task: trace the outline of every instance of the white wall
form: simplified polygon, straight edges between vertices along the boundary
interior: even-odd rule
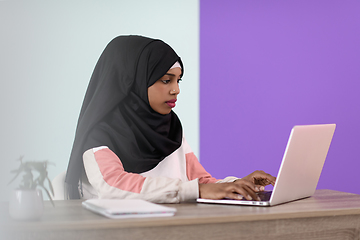
[[[198,156],[199,152],[199,0],[172,1],[164,0],[143,1],[139,0],[89,1],[39,1],[29,0],[27,1],[0,1],[0,74],[1,88],[0,105],[1,109],[0,140],[1,151],[0,188],[7,192],[16,187],[16,184],[7,185],[11,177],[10,170],[17,168],[18,164],[15,160],[21,155],[25,155],[24,160],[49,160],[57,165],[49,167],[49,175],[51,179],[62,171],[66,170],[74,136],[78,116],[87,85],[97,59],[108,42],[116,36],[126,34],[136,34],[161,39],[170,44],[182,58],[185,65],[185,75],[181,84],[181,93],[175,111],[182,121],[188,141]],[[0,200],[7,199],[7,195],[2,192]]]

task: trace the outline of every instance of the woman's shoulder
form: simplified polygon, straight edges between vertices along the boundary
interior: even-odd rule
[[[184,133],[183,135],[181,147],[182,148],[184,149],[185,154],[193,152],[190,146],[186,140],[185,135],[184,137]]]

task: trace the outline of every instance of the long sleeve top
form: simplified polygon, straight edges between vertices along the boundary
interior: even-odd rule
[[[232,182],[238,178],[232,177],[228,177],[222,180],[213,178],[202,166],[184,138],[183,139],[181,146],[175,151],[164,159],[154,168],[146,172],[138,174],[126,172],[123,167],[121,160],[117,155],[106,146],[101,146],[87,150],[83,155],[83,160],[87,179],[83,182],[84,198],[97,198],[142,199],[157,203],[177,203],[194,199],[199,198],[199,184],[226,182]]]

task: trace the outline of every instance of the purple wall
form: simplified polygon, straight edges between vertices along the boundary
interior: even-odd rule
[[[336,123],[337,127],[320,180],[318,187],[356,193],[360,194],[360,182],[359,177],[360,161],[360,1],[356,0],[298,0],[294,1],[282,0],[273,1],[265,0],[250,1],[240,0],[200,0],[200,27],[200,74],[201,84],[200,101],[201,111],[200,115],[201,163],[214,177],[221,178],[230,175],[243,176],[257,169],[262,169],[276,176],[292,125],[306,124]]]

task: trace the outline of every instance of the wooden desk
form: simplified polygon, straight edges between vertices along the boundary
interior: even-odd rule
[[[313,197],[273,207],[258,207],[200,204],[192,203],[168,204],[172,207],[176,207],[178,211],[174,217],[132,219],[118,220],[108,219],[82,208],[80,200],[62,201],[55,201],[56,208],[54,208],[46,201],[45,212],[40,221],[28,222],[19,222],[11,220],[7,215],[0,220],[0,230],[5,237],[0,237],[0,239],[34,239],[38,240],[63,239],[67,240],[74,239],[84,239],[88,240],[97,239],[105,240],[110,239],[147,239],[176,239],[195,240],[204,239],[208,240],[217,239],[259,239],[263,237],[269,239],[360,239],[360,195],[328,190],[317,190]],[[1,214],[7,211],[8,205],[3,202],[0,206]]]

